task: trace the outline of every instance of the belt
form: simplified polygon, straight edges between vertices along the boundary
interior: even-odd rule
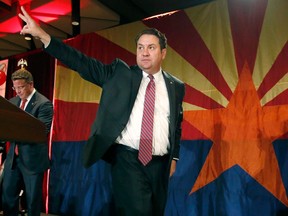
[[[138,150],[133,148],[126,145],[115,143],[115,147],[117,151],[129,151],[135,153],[137,153],[137,155],[139,151]]]
[[[121,144],[115,143],[114,145],[116,149],[116,153],[118,151],[128,151],[138,155],[139,150],[138,152],[138,150],[123,144]],[[164,155],[152,155],[152,159],[160,159],[164,158],[163,159],[168,157],[168,154]]]

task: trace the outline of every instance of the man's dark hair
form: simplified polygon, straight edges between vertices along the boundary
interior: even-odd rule
[[[24,68],[22,68],[12,73],[11,78],[12,82],[13,81],[21,79],[24,79],[27,83],[32,82],[33,82],[33,77],[31,73]]]
[[[151,35],[152,35],[156,36],[159,40],[159,42],[161,50],[167,48],[167,39],[165,35],[158,30],[154,28],[148,28],[150,29],[146,29],[141,32],[137,35],[135,39],[136,44],[137,46],[138,41],[141,36],[146,34]]]

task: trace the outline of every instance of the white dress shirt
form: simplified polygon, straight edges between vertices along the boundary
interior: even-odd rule
[[[152,154],[160,156],[168,153],[169,145],[169,138],[168,140],[169,132],[169,122],[170,110],[169,103],[168,94],[162,71],[161,69],[160,71],[153,75],[154,77],[156,91],[155,94],[155,109],[154,114],[153,137],[153,150]],[[127,124],[120,136],[116,139],[116,143],[122,144],[138,150],[139,146],[141,130],[142,119],[144,107],[144,101],[146,88],[150,80],[147,73],[143,72],[143,76],[137,96],[129,119]]]

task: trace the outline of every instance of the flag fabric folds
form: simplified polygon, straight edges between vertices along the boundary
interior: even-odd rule
[[[288,185],[288,101],[288,24],[288,0],[256,0],[252,1],[234,0],[218,0],[183,10],[172,12],[168,15],[156,17],[77,37],[65,42],[90,56],[97,58],[108,64],[115,58],[121,58],[130,65],[135,64],[135,48],[134,38],[141,29],[154,27],[165,33],[168,40],[168,52],[162,68],[185,82],[186,88],[184,103],[184,117],[180,156],[175,174],[171,177],[165,215],[169,216],[220,215],[288,215],[287,189]],[[55,91],[55,114],[52,141],[52,166],[50,174],[49,211],[63,215],[114,215],[109,165],[101,161],[86,170],[81,164],[81,154],[82,148],[90,133],[90,126],[96,114],[101,94],[101,89],[84,80],[76,73],[58,62],[56,66]]]

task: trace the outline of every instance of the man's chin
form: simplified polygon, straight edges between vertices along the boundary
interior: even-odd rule
[[[144,72],[149,73],[150,73],[151,69],[151,67],[146,67],[140,66],[140,67]]]

